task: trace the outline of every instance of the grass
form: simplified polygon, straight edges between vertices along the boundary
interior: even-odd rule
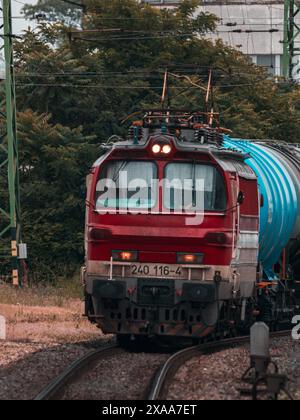
[[[71,300],[78,300],[83,298],[83,293],[81,284],[78,278],[74,278],[67,280],[60,280],[55,286],[49,285],[37,285],[29,287],[19,288],[4,284],[0,284],[0,303],[5,304],[32,306],[49,306],[64,307],[69,306]]]
[[[75,343],[97,339],[101,333],[82,316],[84,310],[82,300],[83,296],[83,292],[79,277],[73,279],[65,280],[58,279],[55,285],[41,283],[32,287],[16,288],[5,283],[0,283],[0,315],[5,317],[7,324],[7,336],[9,341],[23,342],[56,343]]]

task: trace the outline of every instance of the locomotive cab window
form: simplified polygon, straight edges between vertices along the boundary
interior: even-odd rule
[[[106,208],[115,209],[149,209],[155,207],[157,200],[157,186],[154,181],[157,177],[157,168],[155,164],[151,162],[139,161],[110,161],[102,169],[96,187],[96,210],[102,210]]]
[[[165,172],[164,193],[164,207],[169,210],[178,211],[223,211],[226,209],[226,191],[224,179],[218,170],[214,166],[194,163],[171,163],[166,166]]]

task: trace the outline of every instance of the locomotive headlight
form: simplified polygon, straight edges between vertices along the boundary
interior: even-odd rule
[[[171,147],[171,146],[167,144],[168,145],[164,145],[162,149],[162,153],[167,154],[171,153],[172,148]]]
[[[161,146],[159,144],[155,144],[154,146],[153,144],[152,151],[154,154],[157,154],[161,152]]]
[[[113,250],[112,252],[112,256],[114,261],[135,262],[138,261],[138,252],[136,251],[123,251]]]
[[[188,255],[185,255],[181,258],[187,263],[194,263],[196,259],[197,258],[193,255],[186,254]]]
[[[171,145],[169,144],[157,144],[157,143],[152,146],[152,153],[156,155],[160,154],[163,155],[167,155],[171,153],[172,149]]]
[[[195,254],[181,253],[177,253],[177,263],[182,264],[200,264],[200,266],[203,262],[204,255],[199,253]]]
[[[127,261],[131,261],[132,259],[132,253],[130,252],[121,252],[120,255],[122,260]]]

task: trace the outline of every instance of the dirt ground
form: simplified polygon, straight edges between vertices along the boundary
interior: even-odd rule
[[[112,342],[115,337],[104,335],[96,326],[92,325],[82,316],[83,310],[83,303],[80,298],[80,292],[77,296],[67,290],[50,288],[28,289],[18,290],[0,284],[0,314],[6,318],[7,328],[7,339],[0,342],[0,400],[27,400],[32,399],[54,378],[76,359],[92,349]],[[206,355],[188,362],[179,370],[169,392],[169,399],[239,399],[237,388],[238,381],[249,362],[249,349],[228,350],[210,356]],[[287,374],[290,380],[289,388],[296,399],[300,399],[300,342],[285,338],[274,341],[272,351],[273,355],[278,363],[281,371]],[[107,375],[111,380],[113,388],[118,383],[111,375]],[[143,356],[142,364],[152,363]],[[132,362],[134,373],[137,366]],[[122,364],[117,372],[122,371]]]
[[[58,293],[57,300],[53,291],[51,297],[47,292],[48,288],[41,293],[40,289],[25,290],[17,291],[6,286],[0,286],[0,310],[0,314],[6,318],[7,328],[7,341],[16,342],[59,343],[77,343],[82,341],[95,340],[99,339],[101,335],[101,331],[87,321],[83,316],[83,303],[79,298],[63,299]],[[7,301],[11,303],[1,303]]]
[[[0,284],[0,314],[6,318],[7,335],[6,340],[0,340],[0,400],[27,400],[32,399],[53,379],[75,360],[95,347],[105,345],[113,340],[113,336],[104,336],[96,326],[90,324],[83,316],[83,303],[78,296],[69,298],[66,291],[47,288],[39,289],[27,289],[19,290]]]

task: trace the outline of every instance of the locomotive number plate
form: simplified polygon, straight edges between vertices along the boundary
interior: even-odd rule
[[[131,266],[131,276],[136,277],[142,277],[175,278],[182,278],[184,274],[181,266],[172,265],[150,264],[135,264]]]

